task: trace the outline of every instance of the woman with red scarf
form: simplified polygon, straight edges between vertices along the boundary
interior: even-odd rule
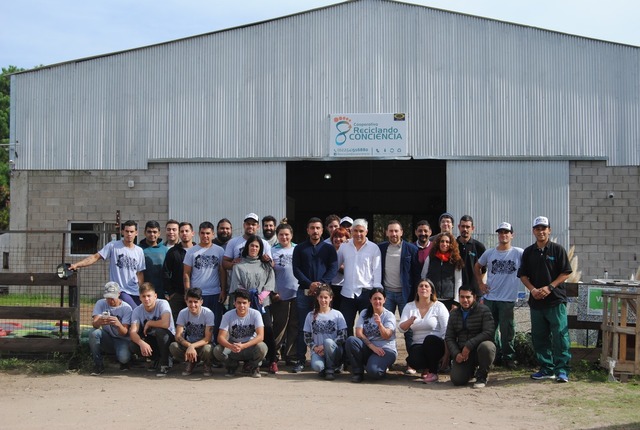
[[[421,275],[422,279],[429,279],[433,282],[438,300],[442,302],[450,312],[453,305],[458,306],[458,291],[462,283],[462,270],[464,263],[460,255],[457,243],[454,236],[450,232],[445,232],[440,234],[434,239],[434,243],[427,258],[424,263]]]

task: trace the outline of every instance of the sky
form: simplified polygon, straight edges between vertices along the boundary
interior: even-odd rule
[[[337,3],[339,1],[307,0],[59,0],[12,0],[3,3],[0,19],[0,67],[15,66],[28,69],[40,65],[48,65],[145,46],[275,18]],[[640,46],[640,0],[417,0],[406,2],[542,28],[587,37],[636,46]]]

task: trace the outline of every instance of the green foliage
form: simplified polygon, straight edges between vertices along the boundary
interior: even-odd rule
[[[69,358],[55,352],[53,355],[42,359],[22,359],[14,357],[0,358],[0,371],[7,372],[13,372],[29,374],[57,374],[65,372],[69,367]]]
[[[516,361],[522,366],[535,367],[537,364],[534,350],[532,345],[531,334],[524,332],[517,332],[514,339],[515,347]]]
[[[14,66],[10,66],[6,68],[2,68],[2,72],[0,75],[0,143],[5,144],[9,143],[10,127],[10,74],[25,70]],[[6,230],[9,225],[10,178],[10,168],[8,162],[8,147],[2,146],[0,149],[0,230]]]

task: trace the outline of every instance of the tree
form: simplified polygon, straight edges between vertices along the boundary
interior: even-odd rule
[[[9,158],[9,153],[7,144],[9,143],[10,121],[9,115],[10,113],[10,74],[25,70],[14,66],[10,66],[6,68],[2,68],[2,72],[0,75],[0,142],[3,146],[0,147],[0,230],[6,230],[9,226],[10,179],[10,167],[8,162]]]

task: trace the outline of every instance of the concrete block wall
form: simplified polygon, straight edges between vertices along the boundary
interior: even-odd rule
[[[99,221],[114,224],[116,211],[120,210],[122,222],[131,219],[138,221],[141,230],[147,220],[158,220],[163,226],[168,217],[168,163],[150,165],[148,170],[128,171],[29,171],[27,202],[29,209],[26,222],[29,229],[46,229],[61,230],[68,229],[68,221]],[[134,185],[131,189],[127,183],[134,180]]]
[[[635,273],[640,265],[640,166],[608,167],[605,161],[576,161],[570,163],[570,240],[579,259],[579,268],[582,272],[582,282],[597,278],[602,278],[605,270],[609,272],[609,278],[622,279],[629,279],[631,273]]]

